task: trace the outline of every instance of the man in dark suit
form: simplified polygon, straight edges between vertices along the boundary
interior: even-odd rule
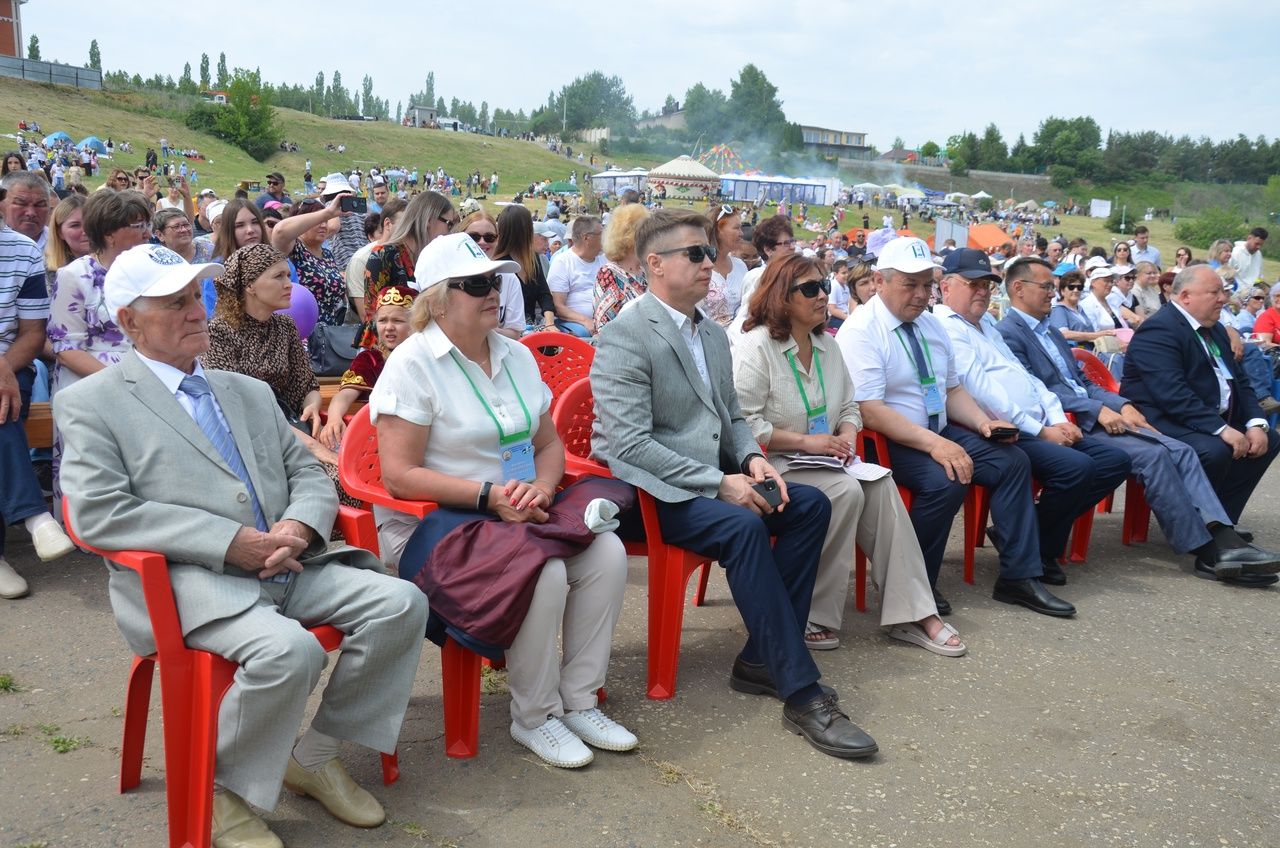
[[[1062,336],[1047,320],[1052,301],[1052,273],[1047,262],[1038,258],[1019,258],[1007,268],[1005,282],[1012,309],[997,326],[1014,354],[1030,372],[1056,393],[1084,433],[1106,438],[1131,456],[1133,472],[1146,488],[1146,497],[1171,546],[1180,553],[1196,554],[1195,572],[1200,576],[1253,586],[1278,582],[1274,573],[1280,569],[1280,557],[1251,545],[1234,528],[1239,512],[1233,514],[1220,499],[1195,454],[1186,444],[1164,431],[1164,422],[1154,427],[1129,397],[1110,392],[1087,379]],[[1223,333],[1223,349],[1229,348]]]
[[[731,670],[730,687],[748,693],[773,695],[784,700],[783,724],[825,753],[846,759],[875,754],[876,742],[841,713],[835,691],[818,683],[821,675],[802,638],[831,509],[830,502],[818,488],[797,484],[788,486],[762,454],[739,407],[726,332],[696,307],[706,296],[716,252],[709,244],[707,219],[691,211],[659,210],[642,222],[636,233],[637,254],[645,264],[650,289],[602,329],[590,375],[597,413],[591,449],[617,477],[653,495],[664,540],[720,561],[749,635]],[[776,509],[753,486],[767,481],[778,488],[781,502]]]
[[[1231,354],[1228,336],[1218,319],[1229,296],[1219,276],[1206,265],[1187,267],[1175,277],[1170,308],[1161,310],[1139,328],[1131,344],[1123,373],[1123,390],[1161,431],[1188,444],[1195,450],[1230,517],[1237,521],[1254,489],[1280,449],[1280,435],[1270,431],[1251,384]]]

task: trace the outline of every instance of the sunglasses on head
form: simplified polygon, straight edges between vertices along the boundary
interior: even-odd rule
[[[496,233],[467,233],[475,242],[495,243],[498,237]]]
[[[818,280],[811,280],[791,285],[789,289],[789,293],[799,292],[805,297],[810,299],[818,297],[819,292],[825,294],[829,294],[831,290],[830,280],[824,279]]]
[[[447,288],[459,290],[472,297],[481,298],[493,292],[500,290],[502,283],[501,279],[495,274],[479,275],[448,281]]]
[[[699,264],[708,260],[714,262],[719,254],[717,248],[709,245],[694,245],[686,247],[676,248],[654,252],[658,255],[667,255],[681,253],[693,264]]]
[[[716,219],[717,223],[721,219],[735,214],[736,210],[731,205],[721,205],[717,213]]]

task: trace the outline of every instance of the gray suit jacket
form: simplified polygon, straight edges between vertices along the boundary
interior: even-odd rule
[[[683,502],[697,496],[715,497],[724,473],[739,473],[748,455],[762,453],[740,409],[734,385],[729,345],[723,328],[706,318],[697,325],[711,382],[709,392],[670,314],[653,294],[645,294],[602,328],[590,376],[597,412],[592,441],[593,454],[608,465],[615,476],[646,491],[664,502]]]
[[[64,446],[60,477],[76,531],[85,542],[107,550],[138,549],[165,553],[184,635],[207,623],[239,614],[259,600],[259,579],[225,562],[225,553],[240,526],[255,526],[246,486],[228,466],[193,419],[148,367],[131,352],[117,365],[95,374],[58,393],[53,406]],[[333,484],[284,419],[269,387],[263,382],[230,372],[206,371],[208,381],[232,431],[268,523],[293,518],[312,528],[319,536],[300,559],[305,568],[337,562],[381,571],[381,563],[371,553],[350,547],[326,548],[338,505]],[[138,574],[108,563],[110,597],[118,624],[131,648],[143,655],[155,650]]]
[[[1056,328],[1049,327],[1049,335],[1079,385],[1087,391],[1087,396],[1082,398],[1070,387],[1025,320],[1010,311],[996,326],[1014,354],[1025,367],[1060,398],[1064,411],[1074,414],[1079,427],[1086,433],[1093,430],[1102,406],[1117,412],[1128,402],[1125,398],[1101,388],[1086,377],[1080,365],[1075,359],[1068,344]]]

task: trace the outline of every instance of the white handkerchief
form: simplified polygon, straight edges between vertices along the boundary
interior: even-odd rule
[[[612,502],[602,498],[598,498],[589,502],[584,512],[584,522],[588,528],[598,535],[602,533],[615,530],[621,525],[616,517],[619,512],[619,507]]]

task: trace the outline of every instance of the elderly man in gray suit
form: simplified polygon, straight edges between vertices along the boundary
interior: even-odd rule
[[[220,707],[212,840],[215,848],[269,848],[282,844],[246,803],[273,810],[282,785],[319,801],[336,817],[353,826],[374,827],[386,818],[377,799],[353,782],[338,758],[340,739],[389,753],[394,750],[420,656],[427,611],[424,596],[416,587],[385,575],[373,553],[326,544],[338,509],[334,486],[286,423],[267,384],[238,374],[203,370],[198,358],[209,346],[199,280],[217,274],[220,265],[190,265],[168,249],[146,243],[118,257],[105,279],[104,301],[136,348],[123,361],[57,394],[54,411],[66,445],[61,478],[75,528],[87,543],[106,549],[142,548],[165,554],[186,644],[230,659],[240,666]],[[130,647],[141,655],[155,650],[138,574],[108,564],[110,598],[117,622]],[[316,717],[295,746],[294,736],[327,657],[305,626],[333,625],[345,636]]]
[[[593,436],[593,454],[607,464],[615,476],[649,492],[655,498],[664,541],[718,560],[724,568],[733,597],[746,625],[749,639],[733,664],[729,684],[736,690],[784,699],[783,725],[832,757],[867,757],[877,750],[876,742],[841,713],[835,692],[819,683],[820,674],[803,640],[819,558],[831,513],[830,502],[816,487],[786,484],[764,458],[741,412],[734,387],[729,347],[724,330],[704,317],[695,305],[706,296],[716,252],[708,243],[708,220],[690,211],[659,210],[641,223],[636,234],[637,254],[646,265],[649,291],[602,328],[590,377],[598,415]],[[763,485],[778,494],[772,505],[756,487]]]

